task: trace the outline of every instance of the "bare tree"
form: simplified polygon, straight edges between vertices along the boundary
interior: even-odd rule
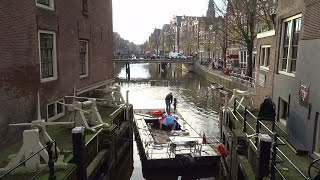
[[[265,23],[271,28],[273,20],[273,15],[269,13],[271,12],[270,8],[273,7],[275,1],[273,0],[219,0],[224,4],[221,6],[215,6],[217,11],[224,19],[224,24],[219,27],[215,27],[218,29],[222,27],[221,31],[227,33],[222,36],[224,48],[228,46],[227,44],[231,42],[241,44],[247,47],[248,53],[247,68],[246,72],[247,76],[252,77],[253,71],[253,64],[252,66],[253,57],[254,41],[259,30],[258,23]]]

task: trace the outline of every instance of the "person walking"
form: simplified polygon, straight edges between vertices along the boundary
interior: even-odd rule
[[[175,97],[173,101],[174,112],[176,112],[177,100]]]
[[[170,114],[171,106],[173,99],[172,93],[171,92],[166,96],[165,100],[166,106],[166,111],[169,116]]]

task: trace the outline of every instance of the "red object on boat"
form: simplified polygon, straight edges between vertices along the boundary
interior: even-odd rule
[[[154,111],[150,113],[154,116],[162,116],[164,112],[160,110],[158,111]]]
[[[222,157],[227,157],[229,155],[229,151],[225,148],[223,144],[219,144],[217,147],[218,152],[219,152]]]

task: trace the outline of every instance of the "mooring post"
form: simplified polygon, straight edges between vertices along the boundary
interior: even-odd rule
[[[259,134],[258,139],[259,137],[259,142],[257,148],[257,155],[256,176],[256,180],[263,180],[263,178],[268,176],[269,170],[268,172],[269,167],[270,155],[272,138],[267,134]]]
[[[275,170],[276,162],[276,157],[278,142],[277,143],[278,135],[277,133],[274,133],[272,147],[271,155],[270,170],[270,180],[275,180],[275,176],[276,168]]]
[[[126,117],[125,117],[128,122],[130,120],[129,109],[130,105],[129,107],[129,91],[126,91],[126,106],[125,107]]]
[[[247,122],[247,105],[245,108],[244,115],[243,128],[243,132],[247,132],[247,124],[246,126]]]
[[[84,127],[75,127],[72,131],[73,149],[73,153],[77,167],[77,179],[80,180],[87,180],[86,164],[85,153],[85,142],[84,131]]]
[[[52,149],[54,141],[53,143],[53,141],[49,141],[46,143],[47,147],[46,148],[48,153],[49,159],[48,163],[49,171],[49,180],[56,180],[55,170],[53,157],[53,153]]]

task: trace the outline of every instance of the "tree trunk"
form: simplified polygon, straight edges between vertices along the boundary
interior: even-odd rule
[[[223,63],[223,67],[226,68],[227,63],[227,59],[226,52],[227,48],[222,48],[222,53]]]
[[[248,57],[247,64],[247,68],[246,75],[250,77],[252,77],[253,73],[252,61],[253,59],[253,41],[249,41],[251,42],[247,42]]]

